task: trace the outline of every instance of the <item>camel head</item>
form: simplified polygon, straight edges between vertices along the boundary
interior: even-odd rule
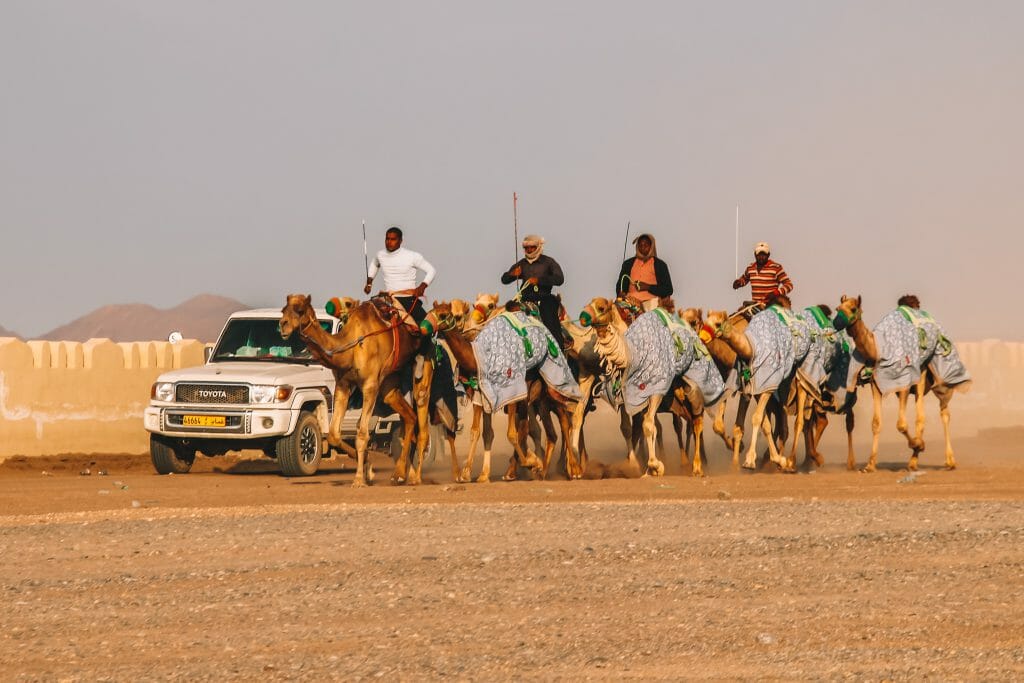
[[[471,319],[475,324],[481,324],[493,316],[498,306],[498,294],[479,293],[474,303]]]
[[[465,326],[466,321],[471,312],[472,308],[468,301],[460,299],[453,299],[450,303],[452,314],[455,319],[455,324],[456,328],[461,329]]]
[[[451,330],[456,327],[457,322],[450,303],[442,301],[442,302],[435,301],[432,308],[426,315],[420,325],[420,329],[425,336],[432,336],[436,333],[443,333]]]
[[[675,313],[676,307],[674,300],[671,296],[660,297],[660,307],[669,312],[670,313]]]
[[[346,323],[351,313],[359,304],[358,300],[348,297],[333,297],[324,305],[328,314],[339,319],[342,325]]]
[[[709,310],[706,319],[706,326],[713,330],[714,336],[719,337],[729,333],[732,327],[729,314],[724,310]]]
[[[605,328],[612,322],[612,316],[615,311],[615,306],[614,302],[602,297],[598,297],[593,299],[584,307],[579,316],[579,322],[584,327],[594,327],[598,329]]]
[[[311,321],[316,322],[310,295],[288,294],[285,306],[282,309],[282,316],[279,322],[279,330],[283,339],[288,339],[295,331],[300,329]]]
[[[842,295],[840,303],[837,308],[833,323],[836,330],[843,330],[853,324],[862,317],[861,300],[860,294],[855,298]]]
[[[681,320],[688,325],[695,331],[699,331],[703,324],[703,311],[699,308],[685,308],[680,315]]]

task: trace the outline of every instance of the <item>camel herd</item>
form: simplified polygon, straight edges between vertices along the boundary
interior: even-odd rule
[[[631,300],[593,298],[574,321],[563,315],[562,328],[572,347],[562,350],[538,320],[515,306],[501,306],[497,294],[480,294],[475,301],[435,302],[417,329],[386,295],[361,302],[349,298],[333,299],[331,309],[344,325],[332,336],[318,324],[309,295],[288,295],[278,327],[285,338],[297,333],[320,363],[332,370],[336,381],[334,406],[347,406],[354,389],[362,390],[363,404],[355,446],[357,465],[353,486],[364,486],[374,477],[366,455],[371,417],[378,397],[400,416],[404,425],[401,453],[391,478],[393,483],[420,484],[427,439],[414,436],[428,433],[433,363],[444,358],[440,350],[427,362],[415,362],[424,336],[431,336],[457,368],[456,375],[472,399],[473,411],[467,461],[460,466],[452,430],[447,430],[453,481],[470,481],[476,452],[483,435],[483,465],[476,482],[489,481],[493,441],[492,414],[503,410],[508,416],[507,436],[514,452],[502,479],[516,479],[518,467],[529,468],[537,479],[547,477],[560,432],[567,478],[580,479],[589,466],[583,426],[599,396],[617,409],[629,465],[657,477],[666,471],[657,454],[658,412],[670,412],[683,466],[702,477],[703,418],[711,410],[713,430],[731,451],[733,468],[739,468],[748,406],[754,402],[743,468],[756,469],[758,432],[766,437],[768,459],[783,471],[795,472],[798,436],[803,435],[807,463],[824,464],[818,445],[830,415],[844,416],[848,444],[847,469],[855,470],[853,405],[859,387],[869,386],[873,398],[872,451],[863,472],[876,470],[883,395],[895,392],[899,403],[898,427],[911,451],[908,468],[915,469],[924,446],[924,396],[931,392],[938,399],[945,437],[945,467],[956,467],[949,431],[949,404],[954,392],[969,387],[971,379],[941,327],[908,296],[872,330],[864,323],[860,297],[842,297],[834,312],[824,304],[795,312],[784,295],[762,310],[745,309],[733,314],[691,308],[676,312],[671,299],[647,314]],[[344,410],[334,410],[327,443],[342,451],[341,420]],[[411,405],[400,388],[399,369],[415,364]],[[725,425],[726,404],[737,401],[736,422],[728,432]],[[916,421],[911,433],[905,414],[910,395],[915,395]],[[409,461],[413,440],[418,451],[414,467]],[[646,463],[639,465],[640,443],[646,453]],[[540,456],[528,446],[531,435]]]

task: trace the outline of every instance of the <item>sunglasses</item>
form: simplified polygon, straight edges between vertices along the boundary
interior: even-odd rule
[[[523,245],[524,252],[525,251],[532,251],[537,249],[537,245]]]

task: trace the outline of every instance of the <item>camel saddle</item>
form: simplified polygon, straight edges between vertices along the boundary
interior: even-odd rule
[[[380,320],[388,326],[402,324],[411,335],[416,337],[423,336],[417,322],[401,305],[393,296],[385,293],[380,293],[369,299]]]

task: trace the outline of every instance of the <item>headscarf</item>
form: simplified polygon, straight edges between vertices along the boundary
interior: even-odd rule
[[[543,249],[544,241],[543,237],[534,234],[530,234],[523,237],[522,246],[524,247],[531,245],[538,247],[531,253],[523,253],[528,263],[533,263],[541,256]]]
[[[645,237],[651,241],[650,259],[657,257],[657,252],[656,241],[652,234],[646,233],[642,233],[636,236],[632,242],[636,246],[640,239]],[[639,253],[637,250],[636,257],[641,258]]]

